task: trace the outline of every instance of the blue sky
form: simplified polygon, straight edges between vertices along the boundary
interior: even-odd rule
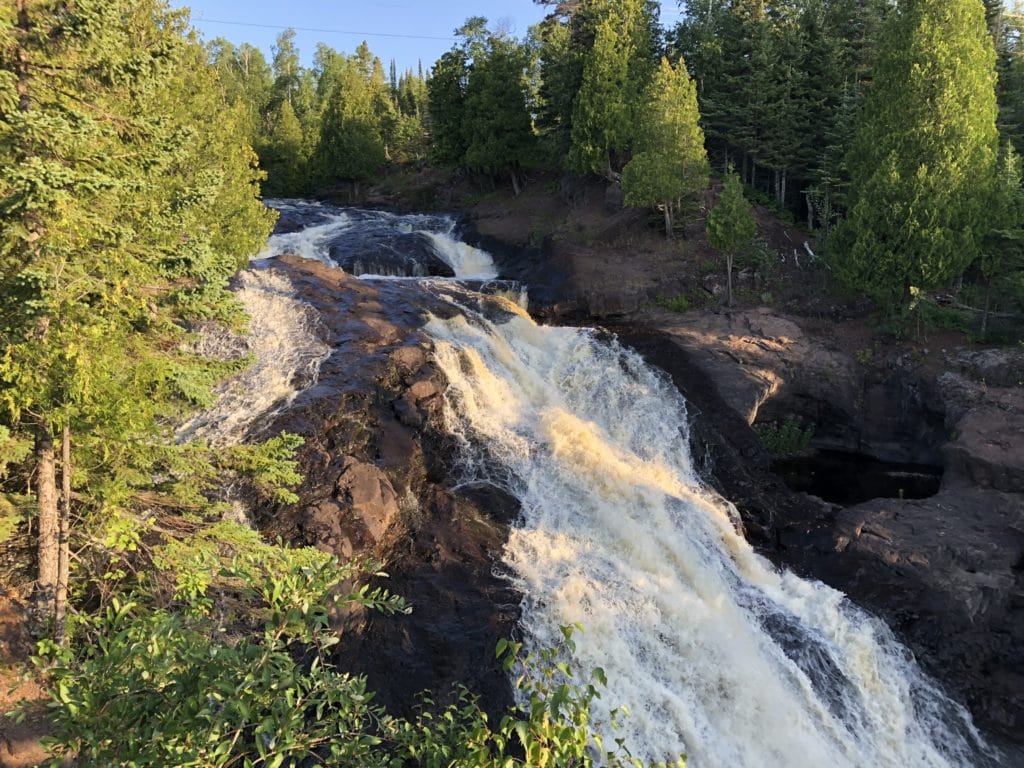
[[[340,51],[351,53],[363,39],[367,41],[372,52],[387,65],[393,57],[400,71],[416,67],[419,59],[427,69],[453,44],[452,32],[470,16],[483,15],[493,23],[503,21],[515,35],[524,36],[531,25],[543,18],[548,9],[529,0],[447,0],[437,3],[426,0],[345,0],[326,1],[294,0],[170,0],[173,6],[191,8],[194,24],[208,40],[220,36],[234,43],[248,42],[263,49],[270,60],[270,47],[282,29],[290,26],[297,30],[296,40],[305,65],[310,65],[316,42],[323,42]],[[676,2],[664,2],[663,22],[677,20]]]

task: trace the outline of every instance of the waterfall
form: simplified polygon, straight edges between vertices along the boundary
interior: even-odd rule
[[[491,280],[499,276],[490,254],[457,239],[454,235],[454,220],[451,220],[447,229],[439,231],[419,230],[429,238],[439,256],[451,266],[457,278],[476,280]]]
[[[399,276],[422,277],[428,274],[422,260],[413,255],[400,258],[410,243],[403,235],[419,235],[428,244],[432,254],[448,265],[456,278],[471,280],[492,280],[497,277],[497,271],[490,254],[460,241],[456,236],[456,219],[451,215],[401,214],[352,208],[337,208],[310,201],[274,199],[265,202],[279,212],[282,220],[295,227],[293,231],[277,232],[270,237],[266,246],[257,258],[273,258],[288,253],[334,266],[340,266],[332,254],[343,253],[350,256],[358,267],[353,274],[377,278]],[[373,256],[383,250],[385,257],[396,257],[405,269],[396,269],[396,265],[390,263],[382,269],[380,260]],[[358,254],[367,249],[370,255],[363,257]]]
[[[317,335],[318,315],[312,307],[298,298],[296,291],[285,275],[270,269],[244,271],[240,273],[235,294],[244,306],[250,318],[248,332],[240,336],[221,330],[208,330],[201,335],[199,352],[224,361],[250,356],[251,364],[238,375],[219,385],[216,403],[180,427],[178,433],[180,441],[205,437],[212,445],[221,446],[241,442],[245,433],[255,426],[266,423],[290,404],[301,390],[315,383],[320,366],[330,352],[330,348]]]
[[[772,567],[735,532],[730,505],[701,484],[690,457],[685,401],[663,376],[646,365],[637,355],[589,330],[537,326],[522,312],[506,306],[491,319],[465,305],[452,319],[431,318],[425,329],[435,342],[435,359],[449,380],[445,410],[448,428],[462,445],[464,482],[490,481],[513,493],[522,502],[522,519],[512,530],[504,558],[524,598],[522,625],[527,648],[558,645],[561,625],[582,623],[573,664],[584,679],[595,666],[605,669],[610,684],[594,708],[606,731],[611,708],[627,705],[632,715],[606,741],[620,735],[635,756],[660,761],[688,752],[691,768],[833,767],[958,768],[999,764],[977,733],[966,710],[945,697],[883,623],[860,610],[837,591]]]

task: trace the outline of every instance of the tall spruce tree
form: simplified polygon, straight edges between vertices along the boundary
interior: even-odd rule
[[[567,162],[572,170],[582,173],[597,173],[615,179],[637,136],[637,118],[647,86],[653,73],[659,33],[655,6],[647,0],[595,0],[587,5],[587,20],[593,19],[593,44],[584,56],[580,86],[573,103],[570,134],[571,142]]]
[[[688,199],[692,199],[707,186],[709,169],[702,131],[700,127],[695,85],[689,76],[681,59],[675,67],[666,58],[662,58],[660,66],[648,89],[645,107],[641,113],[637,150],[623,170],[622,181],[625,203],[640,207],[656,207],[663,212],[666,236],[672,238],[675,211]]]
[[[530,115],[527,108],[524,75],[528,62],[526,49],[514,40],[501,35],[489,35],[484,49],[478,50],[470,71],[466,88],[463,133],[466,146],[463,164],[492,176],[504,176],[510,180],[515,194],[519,195],[521,184],[520,173],[523,166],[529,162],[535,144]]]
[[[891,307],[909,298],[912,287],[931,288],[959,274],[979,256],[981,239],[987,230],[985,209],[993,181],[998,148],[993,44],[986,27],[984,9],[979,0],[905,0],[886,25],[873,82],[848,160],[850,179],[850,212],[831,240],[832,259],[836,272],[848,283]]]
[[[432,140],[430,154],[432,161],[442,166],[456,166],[462,163],[466,148],[465,138],[462,128],[464,116],[465,91],[468,78],[467,57],[464,51],[458,48],[454,48],[441,56],[434,66],[432,75],[427,84],[428,92],[428,105]]]
[[[197,320],[237,320],[241,311],[227,289],[227,279],[264,240],[272,218],[259,202],[254,156],[244,139],[244,113],[227,107],[201,47],[188,39],[183,13],[169,11],[156,0],[81,0],[75,3],[19,0],[0,9],[0,425],[33,437],[39,538],[36,600],[44,615],[54,618],[60,636],[68,578],[71,509],[82,519],[90,509],[104,515],[131,502],[133,487],[153,484],[154,473],[166,472],[177,451],[167,433],[175,415],[208,395],[218,366],[189,351],[190,328]]]

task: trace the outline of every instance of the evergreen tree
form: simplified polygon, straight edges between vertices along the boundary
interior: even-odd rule
[[[986,27],[983,5],[975,0],[907,0],[888,21],[873,81],[848,160],[851,178],[849,215],[830,243],[836,273],[849,283],[891,306],[909,298],[912,287],[929,288],[957,275],[979,256],[980,241],[987,230],[985,208],[995,169],[997,146],[994,52]]]
[[[222,368],[189,352],[190,329],[199,320],[237,321],[241,312],[227,289],[227,279],[266,238],[272,218],[259,203],[252,153],[244,141],[244,111],[228,108],[202,48],[187,39],[184,17],[153,0],[82,0],[76,4],[19,1],[0,10],[0,295],[0,420],[7,431],[33,435],[39,541],[37,601],[61,634],[68,580],[71,507],[80,520],[91,511],[108,517],[131,501],[134,487],[152,485],[154,474],[182,478],[171,466],[181,452],[166,435],[173,418],[193,403],[209,398],[209,388]],[[194,472],[210,465],[197,450]]]
[[[654,68],[654,54],[657,48],[656,8],[646,0],[595,0],[589,9],[595,18],[593,44],[584,57],[580,87],[573,103],[570,150],[567,159],[569,167],[577,172],[602,174],[615,179],[622,160],[633,146],[637,130],[637,114]]]
[[[622,181],[625,201],[628,205],[658,207],[664,214],[666,237],[672,238],[673,214],[684,199],[696,197],[707,185],[709,169],[699,117],[695,87],[681,59],[675,68],[663,57],[661,64],[648,90],[646,105],[642,115],[637,151],[623,170]]]
[[[373,82],[373,68],[355,56],[343,61],[338,68],[336,86],[330,96],[322,118],[320,139],[315,158],[320,183],[331,183],[342,179],[356,183],[370,178],[386,161],[386,151],[376,92]]]
[[[1024,191],[1022,187],[1022,177],[1021,159],[1011,144],[1006,144],[1001,152],[991,204],[987,207],[987,215],[990,228],[984,240],[979,266],[985,285],[984,305],[980,330],[983,337],[987,334],[989,317],[994,301],[1004,298],[1012,298],[1018,301],[1024,300]]]
[[[529,161],[534,145],[531,121],[526,102],[524,75],[528,60],[525,49],[514,41],[504,37],[492,35],[488,38],[485,49],[478,50],[469,74],[465,95],[463,133],[466,146],[463,162],[466,166],[482,171],[489,175],[504,175],[511,180],[515,195],[520,191],[520,168]]]
[[[431,140],[431,160],[439,165],[456,166],[462,162],[466,148],[463,129],[465,90],[468,77],[466,54],[460,49],[454,48],[441,56],[433,69],[432,75],[427,84]]]
[[[731,169],[724,179],[722,191],[718,202],[709,215],[707,223],[708,240],[711,245],[725,254],[727,270],[727,305],[732,306],[732,273],[735,259],[748,251],[756,233],[756,221],[752,206],[745,198],[741,181]]]
[[[304,186],[305,172],[303,157],[304,138],[302,127],[290,102],[283,101],[273,117],[273,128],[262,150],[262,165],[268,175],[264,191],[268,196],[294,196],[300,194]]]

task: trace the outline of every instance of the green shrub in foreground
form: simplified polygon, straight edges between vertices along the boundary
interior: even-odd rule
[[[463,689],[454,705],[438,710],[426,696],[415,720],[394,719],[373,703],[364,678],[342,673],[329,662],[327,652],[337,641],[327,626],[330,600],[388,612],[409,611],[403,600],[364,586],[338,598],[339,585],[350,583],[356,568],[310,550],[283,550],[286,567],[271,568],[258,558],[236,558],[220,576],[236,590],[227,600],[191,599],[180,609],[155,608],[138,601],[116,600],[102,615],[87,621],[74,648],[43,647],[37,662],[49,679],[56,735],[52,747],[55,756],[74,754],[83,766],[239,766],[266,767],[316,765],[368,768],[409,766],[436,767],[592,766],[601,755],[608,766],[640,766],[618,743],[609,751],[593,729],[589,708],[604,683],[603,671],[595,670],[592,684],[575,685],[568,665],[558,660],[572,650],[572,627],[564,630],[565,648],[521,657],[519,644],[502,641],[497,650],[507,669],[520,668],[519,688],[522,702],[493,728],[473,697]],[[235,637],[224,625],[225,604],[245,605],[245,615],[258,617],[258,628]]]

